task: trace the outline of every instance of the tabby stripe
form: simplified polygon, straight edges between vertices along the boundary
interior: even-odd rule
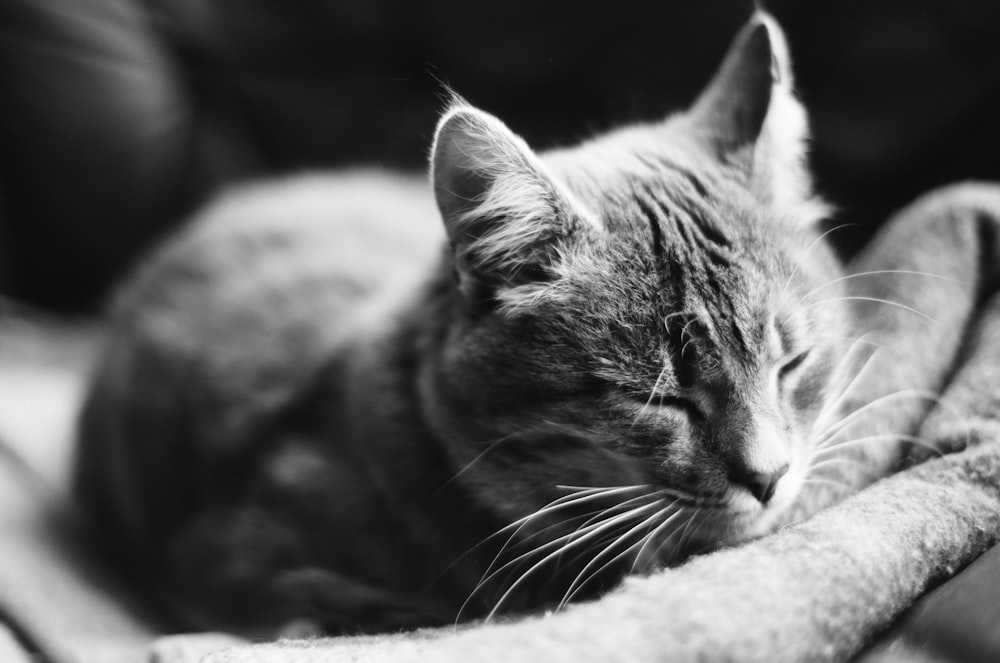
[[[731,294],[724,285],[717,280],[717,270],[706,269],[704,273],[705,285],[706,290],[710,290],[715,295],[712,303],[716,311],[715,318],[727,321],[731,337],[744,353],[749,353],[749,346],[736,321],[737,314],[735,305]]]
[[[732,337],[739,345],[741,351],[745,354],[750,354],[750,348],[739,326],[736,322],[733,315],[729,315],[729,325]]]
[[[698,360],[698,343],[696,331],[691,329],[690,325],[697,324],[691,316],[683,315],[671,319],[667,329],[668,339],[667,349],[668,349],[676,380],[681,387],[687,387],[693,384],[695,376],[694,367]]]
[[[727,257],[715,251],[710,250],[706,250],[704,254],[716,269],[728,269],[731,263]]]
[[[665,160],[664,159],[663,164],[683,177],[703,201],[709,199],[709,189],[699,176],[688,169],[674,162]]]
[[[699,210],[693,209],[690,201],[682,199],[674,201],[678,208],[682,210],[684,213],[707,240],[716,245],[729,249],[732,247],[732,242],[718,227],[707,220],[708,215],[704,214]]]
[[[641,209],[650,221],[651,227],[655,224],[655,232],[662,247],[663,256],[665,260],[665,251],[663,231],[663,223],[669,227],[680,229],[686,244],[692,249],[698,249],[680,227],[679,220],[670,208],[662,204],[662,196],[653,191],[649,185],[645,184],[635,193],[634,198]],[[654,237],[654,242],[658,240]]]
[[[696,210],[692,209],[691,201],[682,196],[675,196],[671,195],[672,201],[687,214],[705,237],[717,245],[727,248],[732,248],[732,241],[716,226],[707,220],[707,215],[701,214]],[[714,196],[710,195],[709,188],[700,177],[688,169],[672,161],[662,160],[659,165],[666,167],[682,177],[687,183],[689,189],[696,195],[691,197],[697,198],[701,203],[709,203]],[[650,163],[643,158],[644,163]]]
[[[715,245],[701,232],[692,233],[692,230],[696,231],[701,230],[686,209],[684,217],[679,216],[676,211],[660,200],[654,198],[654,202],[667,220],[678,229],[687,245],[697,254],[707,256],[715,265],[726,265],[727,261],[724,254],[720,253]]]
[[[692,220],[703,236],[717,246],[723,247],[730,250],[732,246],[732,241],[716,226],[710,222],[702,215],[693,215]]]
[[[659,217],[656,212],[643,197],[637,196],[635,200],[650,227],[652,238],[652,251],[658,266],[661,266],[665,257],[664,239]]]
[[[673,215],[667,209],[668,218],[671,224],[681,236],[681,238],[692,254],[696,254],[705,250],[694,237],[687,226],[680,218]]]
[[[727,305],[732,306],[732,301],[724,291],[717,278],[715,271],[707,268],[702,275],[705,281],[704,285],[706,290],[709,290],[717,295],[718,298],[725,300]]]
[[[666,274],[664,291],[666,291],[666,286],[669,286],[673,293],[676,300],[683,304],[688,298],[688,280],[683,272],[683,269],[678,261],[667,261],[666,264],[665,274]]]
[[[635,154],[636,158],[652,170],[659,170],[666,168],[678,174],[686,180],[688,184],[697,194],[701,199],[709,199],[709,188],[700,177],[690,170],[670,160],[661,158],[653,158],[647,155],[641,154]]]

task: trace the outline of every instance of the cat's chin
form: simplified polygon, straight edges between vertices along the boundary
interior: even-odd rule
[[[767,535],[773,532],[786,522],[787,517],[798,491],[798,486],[789,486],[780,494],[776,494],[774,498],[765,505],[749,497],[739,496],[732,500],[728,508],[717,511],[707,518],[699,529],[690,536],[681,549],[674,551],[673,560],[664,562],[674,564],[690,556],[742,544]]]
[[[787,522],[798,492],[789,490],[786,496],[780,499],[774,499],[765,506],[757,508],[754,512],[748,514],[738,522],[734,528],[735,534],[728,543],[735,544],[742,543],[765,536],[772,533]]]

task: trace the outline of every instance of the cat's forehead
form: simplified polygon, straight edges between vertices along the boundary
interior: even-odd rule
[[[719,226],[737,236],[755,230],[749,225],[761,209],[754,196],[711,156],[676,132],[669,130],[669,126],[655,128],[640,126],[632,127],[569,149],[546,153],[545,160],[576,200],[599,220],[604,229],[614,235],[630,238],[650,227],[650,218],[657,217],[668,230],[684,220],[709,223],[708,232]]]

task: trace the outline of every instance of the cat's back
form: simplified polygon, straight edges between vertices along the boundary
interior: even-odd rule
[[[282,390],[334,350],[364,310],[421,279],[440,254],[442,238],[437,214],[424,178],[363,171],[336,175],[314,175],[245,186],[226,193],[148,261],[120,294],[112,312],[114,350],[150,351],[152,360],[162,356],[179,368],[187,363],[192,383],[205,383],[229,398],[279,398],[267,390]]]
[[[189,223],[185,228],[146,260],[118,296],[113,312],[115,323],[147,322],[158,313],[187,316],[211,307],[210,320],[201,316],[185,321],[198,327],[200,322],[222,323],[227,315],[243,315],[257,307],[278,306],[293,317],[284,319],[267,309],[268,326],[298,322],[297,303],[312,325],[316,319],[314,306],[347,307],[380,289],[411,278],[439,256],[443,234],[425,177],[360,170],[341,174],[309,175],[240,186],[226,192]]]
[[[184,468],[211,468],[214,458],[238,453],[272,416],[307,387],[312,375],[334,356],[345,338],[358,335],[378,311],[422,282],[443,251],[442,231],[432,197],[424,177],[362,171],[342,174],[303,176],[236,188],[221,197],[141,264],[113,303],[107,341],[81,417],[77,487],[86,500],[118,510],[129,504],[136,506],[135,518],[121,512],[115,516],[139,528],[140,512],[156,512],[151,503],[177,490],[193,495],[199,493],[198,481],[215,481]]]

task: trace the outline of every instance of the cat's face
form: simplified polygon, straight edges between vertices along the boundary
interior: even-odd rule
[[[634,522],[648,531],[671,519],[687,530],[675,547],[743,538],[764,532],[794,500],[807,473],[815,422],[830,394],[841,325],[835,290],[836,265],[814,229],[821,209],[811,198],[801,163],[804,117],[787,89],[788,73],[772,71],[772,55],[781,55],[780,35],[756,23],[742,32],[716,79],[692,110],[659,124],[630,128],[571,149],[537,156],[497,120],[464,104],[453,107],[439,125],[433,164],[437,196],[452,245],[454,296],[450,323],[423,379],[428,414],[470,486],[511,519],[542,509],[579,488],[621,487],[601,497],[636,509]],[[559,508],[548,507],[546,523],[559,518]]]

